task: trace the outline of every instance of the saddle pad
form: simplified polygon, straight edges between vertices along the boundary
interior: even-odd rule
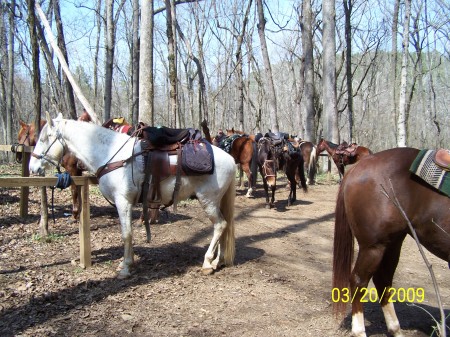
[[[434,163],[435,150],[421,150],[412,164],[409,171],[420,177],[430,185],[437,189],[443,193],[450,197],[450,172],[446,171]]]
[[[212,174],[214,170],[214,158],[212,148],[210,142],[193,141],[189,141],[183,146],[182,151],[182,169],[186,175],[193,175]]]

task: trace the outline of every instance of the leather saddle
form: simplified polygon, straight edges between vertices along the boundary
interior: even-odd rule
[[[338,145],[338,146],[336,149],[335,154],[340,155],[345,155],[349,157],[352,157],[356,155],[356,151],[358,147],[359,146],[355,143],[350,144],[350,145],[346,142],[341,143],[343,144]]]
[[[440,149],[436,151],[434,159],[434,162],[443,169],[447,171],[450,171],[450,150],[444,149]]]

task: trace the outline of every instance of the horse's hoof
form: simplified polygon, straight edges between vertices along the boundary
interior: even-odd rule
[[[122,272],[122,271],[118,273],[117,278],[121,280],[129,278],[131,275],[131,273],[127,272],[129,273]]]
[[[202,268],[202,271],[203,275],[210,275],[214,273],[214,269],[212,268]]]

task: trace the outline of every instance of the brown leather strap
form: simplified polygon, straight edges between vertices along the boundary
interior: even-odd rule
[[[99,168],[96,173],[97,178],[99,179],[104,175],[108,173],[124,166],[125,164],[130,158],[129,158],[125,160],[122,160],[106,164],[100,167]]]

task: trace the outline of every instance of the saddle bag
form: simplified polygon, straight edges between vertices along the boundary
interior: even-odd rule
[[[186,175],[193,175],[212,174],[214,170],[214,162],[213,151],[210,143],[205,141],[189,140],[182,148],[182,169]]]

